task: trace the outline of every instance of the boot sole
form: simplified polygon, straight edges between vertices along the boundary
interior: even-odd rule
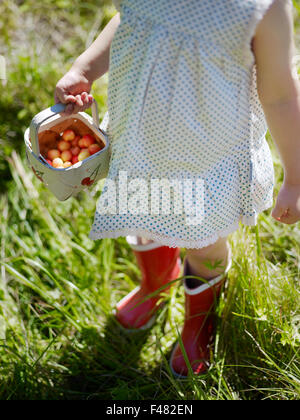
[[[176,342],[172,351],[169,362],[169,366],[172,374],[174,378],[179,379],[186,379],[189,377],[187,376],[186,376],[179,374],[176,372],[175,371],[172,366],[172,363],[174,352],[175,351],[177,342]]]
[[[116,321],[119,327],[122,331],[127,333],[129,334],[133,334],[150,329],[154,324],[156,320],[156,315],[155,313],[146,324],[139,328],[134,328],[136,329],[130,328],[130,329],[125,327],[116,319]],[[113,313],[116,317],[116,310],[113,310]]]
[[[173,357],[176,347],[177,342],[176,342],[172,351],[169,362],[169,366],[172,374],[174,378],[179,379],[186,379],[189,377],[184,375],[179,374],[173,369],[172,364]],[[206,373],[209,367],[207,367],[207,370],[197,375],[200,376]]]

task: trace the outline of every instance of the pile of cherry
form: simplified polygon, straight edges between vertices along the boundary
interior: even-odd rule
[[[49,165],[53,166],[55,168],[67,168],[87,158],[103,149],[104,143],[102,146],[96,141],[95,137],[90,134],[86,134],[82,136],[77,135],[73,130],[67,128],[62,134],[59,139],[57,144],[57,148],[53,148],[48,150],[45,157]]]

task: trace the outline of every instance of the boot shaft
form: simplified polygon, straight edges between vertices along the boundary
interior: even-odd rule
[[[131,247],[136,258],[137,263],[142,275],[141,287],[149,290],[150,291],[154,291],[166,284],[170,281],[175,279],[179,275],[180,267],[180,248],[173,248],[159,244],[154,242],[146,245],[137,245],[131,237],[127,237],[127,240]]]
[[[208,317],[210,313],[214,313],[222,288],[226,280],[226,275],[231,266],[231,257],[230,255],[229,263],[226,268],[224,273],[211,280],[203,281],[196,279],[184,279],[185,299],[185,314],[186,320],[190,320],[191,323],[195,323],[199,322],[199,317],[203,317],[203,321]],[[184,276],[192,276],[189,264],[186,257],[184,264]]]

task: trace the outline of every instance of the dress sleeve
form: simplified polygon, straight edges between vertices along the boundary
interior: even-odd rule
[[[264,16],[268,10],[274,2],[274,0],[259,0],[254,2],[254,8],[251,21],[249,27],[249,31],[248,35],[250,40],[254,36],[256,29],[257,26]]]
[[[248,26],[246,33],[246,39],[245,48],[246,58],[249,63],[253,64],[254,58],[253,53],[251,47],[251,42],[254,35],[255,35],[256,29],[259,23],[263,18],[269,9],[276,0],[250,0],[249,4],[251,9],[251,19]],[[293,0],[286,0],[290,2]]]
[[[121,3],[122,0],[113,0],[113,3],[115,7],[118,11],[120,11],[120,7]]]

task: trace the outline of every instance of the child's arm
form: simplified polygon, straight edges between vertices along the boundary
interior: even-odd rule
[[[107,72],[109,67],[109,55],[111,42],[118,27],[120,22],[120,15],[118,12],[110,21],[91,46],[82,54],[77,58],[71,68],[56,85],[55,96],[55,101],[68,104],[65,111],[66,114],[76,113],[85,109],[92,105],[92,97],[89,93],[93,82]]]
[[[291,224],[300,220],[300,84],[293,63],[293,58],[295,51],[293,36],[293,25],[292,2],[288,0],[276,0],[270,8],[258,26],[253,42],[253,51],[256,59],[257,71],[257,86],[259,96],[270,132],[279,152],[282,161],[284,172],[284,182],[278,195],[276,204],[271,216],[284,223]]]

